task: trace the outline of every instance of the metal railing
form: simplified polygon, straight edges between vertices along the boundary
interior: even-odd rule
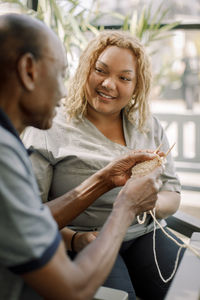
[[[155,115],[159,118],[168,136],[168,138],[171,143],[176,142],[176,145],[173,154],[177,171],[182,172],[187,172],[200,173],[200,115],[198,114],[186,113],[182,114],[170,113],[156,113]],[[196,180],[191,187],[191,185],[184,185],[183,188],[195,191],[200,191],[200,186]]]

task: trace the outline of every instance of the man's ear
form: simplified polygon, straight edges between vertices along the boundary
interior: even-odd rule
[[[22,85],[23,83],[24,88],[30,91],[34,90],[35,85],[35,81],[37,77],[37,63],[34,57],[31,53],[24,53],[26,54],[22,55],[18,61],[18,66],[17,64],[18,70],[18,74],[20,78]]]

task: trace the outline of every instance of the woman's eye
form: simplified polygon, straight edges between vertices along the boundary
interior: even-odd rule
[[[131,81],[131,79],[123,76],[122,76],[119,78],[125,81]]]
[[[98,73],[105,73],[103,70],[99,68],[95,68],[95,71]]]

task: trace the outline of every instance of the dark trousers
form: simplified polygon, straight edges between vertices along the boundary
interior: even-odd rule
[[[163,300],[169,287],[171,282],[165,283],[160,278],[155,262],[153,251],[153,231],[136,239],[123,243],[111,272],[103,286],[123,290],[129,294],[129,300],[136,300],[136,295],[142,299],[147,300]],[[173,270],[177,253],[179,247],[172,241],[158,228],[156,231],[156,251],[158,263],[162,274],[165,279],[169,277]],[[174,236],[171,232],[166,229],[166,231],[182,244],[182,242]],[[69,251],[69,254],[72,259],[77,255]],[[181,250],[180,261],[184,252],[184,249]]]
[[[164,283],[159,276],[154,257],[153,250],[153,232],[151,232],[131,241],[125,242],[122,245],[118,256],[111,272],[104,284],[104,286],[123,290],[129,294],[129,300],[135,300],[137,296],[145,300],[163,300],[171,283],[171,281]],[[172,241],[158,228],[156,231],[156,253],[159,267],[164,278],[167,279],[171,274],[173,270],[177,253],[179,247]],[[166,231],[182,244],[182,242],[174,236],[171,232],[166,229]],[[180,261],[185,250],[181,249]]]

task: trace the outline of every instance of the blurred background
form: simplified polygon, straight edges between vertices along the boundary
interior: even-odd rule
[[[176,142],[172,153],[174,157],[176,166],[182,185],[182,202],[180,210],[188,213],[195,217],[200,219],[200,0],[194,0],[150,0],[126,0],[122,1],[114,0],[71,0],[14,0],[4,1],[0,0],[0,13],[12,12],[25,13],[41,19],[57,33],[65,45],[68,54],[69,70],[66,80],[72,75],[77,65],[80,54],[92,36],[97,34],[104,29],[121,29],[129,32],[139,38],[145,46],[152,60],[154,79],[150,101],[152,110],[160,120],[165,128],[171,145]]]

